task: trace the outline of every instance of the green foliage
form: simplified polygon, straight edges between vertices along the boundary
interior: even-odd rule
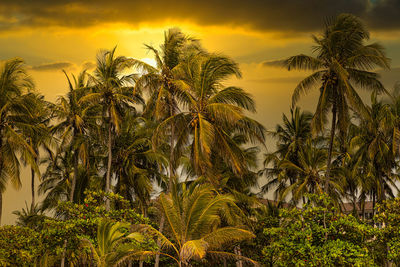
[[[46,241],[46,246],[52,254],[58,255],[62,252],[65,240],[68,240],[67,249],[72,258],[78,254],[78,249],[82,238],[86,238],[90,240],[96,240],[97,227],[100,221],[104,219],[123,222],[130,224],[142,224],[149,223],[149,220],[136,212],[130,208],[129,202],[118,195],[113,193],[107,193],[100,191],[95,192],[91,191],[86,191],[86,196],[83,204],[77,204],[69,202],[60,202],[56,211],[58,214],[67,219],[63,220],[49,218],[43,221],[41,235]],[[109,198],[111,202],[120,207],[120,209],[113,209],[107,212],[104,203],[104,198]]]
[[[32,266],[35,259],[43,253],[43,246],[40,238],[40,234],[29,228],[16,226],[4,226],[0,228],[0,266]]]
[[[150,240],[143,235],[137,232],[129,233],[129,223],[113,222],[107,219],[101,219],[97,226],[97,245],[88,239],[82,239],[81,242],[83,245],[91,250],[91,256],[98,267],[115,266],[130,259],[130,254],[146,249],[151,249],[155,250],[156,246],[151,247],[142,245]],[[153,246],[156,243],[152,242]]]
[[[263,251],[265,258],[270,260],[270,265],[286,266],[375,266],[374,260],[368,248],[376,230],[367,224],[361,223],[352,216],[340,214],[338,212],[331,203],[330,199],[322,195],[320,196],[310,195],[311,202],[305,205],[302,210],[295,208],[291,210],[281,210],[279,227],[267,228],[263,231],[269,241]]]
[[[393,197],[396,186],[400,131],[400,96],[394,93],[389,104],[377,98],[375,93],[385,91],[376,74],[376,67],[389,68],[389,62],[382,47],[376,43],[365,45],[370,35],[359,19],[349,14],[343,14],[327,22],[321,36],[315,36],[314,57],[305,55],[291,57],[281,63],[289,69],[309,70],[315,72],[299,83],[293,94],[293,106],[301,95],[316,87],[320,88],[320,97],[314,115],[292,106],[291,117],[283,116],[283,124],[270,134],[277,139],[277,151],[266,155],[263,170],[258,173],[268,175],[268,182],[261,190],[266,194],[274,186],[276,198],[283,201],[290,199],[292,204],[305,203],[302,209],[280,210],[271,205],[261,207],[251,190],[257,183],[257,147],[249,147],[249,143],[265,142],[265,127],[246,115],[256,111],[254,98],[242,88],[223,85],[228,78],[241,76],[238,63],[230,58],[202,50],[198,41],[187,36],[177,29],[169,29],[159,50],[150,45],[145,46],[155,55],[156,68],[133,58],[115,55],[115,49],[99,52],[96,69],[92,73],[84,71],[77,77],[66,74],[70,91],[54,105],[45,101],[43,96],[31,92],[33,85],[20,59],[6,61],[0,72],[0,200],[8,182],[20,188],[20,163],[31,166],[32,208],[13,213],[19,216],[17,225],[30,227],[0,227],[0,265],[21,266],[52,266],[65,259],[68,265],[114,266],[130,260],[144,260],[155,255],[164,255],[162,265],[173,263],[185,266],[193,263],[215,265],[217,259],[239,260],[273,266],[369,266],[393,263],[400,264],[400,199],[384,201],[387,197]],[[353,206],[363,208],[367,200],[380,203],[375,221],[382,229],[373,227],[337,210],[343,199],[351,199]],[[357,93],[358,87],[373,91],[370,107],[364,105]],[[41,178],[39,193],[47,194],[39,207],[35,205],[35,176]],[[164,190],[157,201],[151,201],[155,180]],[[332,115],[331,139],[327,141],[324,126],[331,111]],[[147,217],[157,207],[159,212],[151,222]],[[162,232],[156,230],[159,217],[165,226]],[[40,175],[41,163],[47,163],[46,173]],[[324,192],[333,199],[309,194]],[[43,161],[39,154],[43,149],[47,156]],[[139,214],[131,207],[139,207],[143,215]],[[51,218],[41,212],[53,211]],[[129,73],[133,66],[139,73]]]
[[[181,266],[185,266],[194,260],[200,261],[205,260],[207,256],[218,258],[238,258],[256,264],[253,260],[223,251],[225,246],[237,243],[241,241],[251,239],[255,237],[251,232],[236,226],[221,227],[221,221],[225,218],[230,217],[231,208],[235,206],[233,196],[226,194],[224,195],[215,193],[210,186],[205,185],[188,188],[183,185],[180,191],[175,187],[170,194],[160,194],[159,203],[160,211],[164,214],[167,227],[167,234],[161,233],[152,227],[145,225],[140,226],[139,231],[145,234],[160,238],[162,251],[158,252],[141,251],[136,255],[142,257],[155,255],[159,254],[167,256],[172,259]]]
[[[57,217],[54,218],[42,216],[40,220],[35,221],[34,229],[11,226],[6,226],[1,229],[0,234],[0,263],[10,264],[12,266],[32,266],[32,264],[44,255],[49,256],[54,260],[60,258],[64,250],[65,240],[67,240],[67,254],[69,262],[82,263],[82,255],[90,255],[90,249],[82,245],[82,239],[89,240],[94,244],[97,245],[97,230],[99,223],[105,219],[111,222],[122,222],[127,233],[130,225],[137,224],[149,224],[150,221],[130,208],[130,203],[117,194],[111,193],[107,194],[101,191],[93,192],[88,190],[83,204],[77,204],[69,202],[60,202],[56,210]],[[156,248],[155,241],[151,238],[145,238],[141,244],[135,243],[136,247],[141,249],[152,250]],[[109,198],[111,202],[120,207],[120,209],[107,211],[104,206],[104,197]]]
[[[242,254],[264,265],[268,265],[270,259],[266,258],[262,252],[265,246],[265,244],[269,244],[269,239],[264,233],[265,228],[279,227],[279,206],[271,203],[266,204],[268,205],[263,205],[259,208],[255,209],[253,207],[252,211],[256,214],[253,215],[251,226],[252,226],[252,230],[256,238],[241,243]]]
[[[387,260],[392,261],[398,265],[400,264],[400,198],[395,198],[395,199],[384,201],[380,204],[377,205],[377,214],[375,217],[376,222],[382,227],[378,236],[378,240],[380,245],[381,251],[380,249],[381,258],[384,258],[387,254]]]

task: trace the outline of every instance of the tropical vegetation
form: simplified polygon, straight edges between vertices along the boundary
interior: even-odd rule
[[[140,60],[119,55],[117,47],[99,52],[95,69],[84,70],[76,75],[64,72],[68,91],[54,103],[47,101],[35,86],[22,59],[11,59],[3,62],[0,71],[0,220],[3,194],[9,183],[18,189],[24,181],[21,177],[22,168],[29,169],[32,200],[24,209],[13,212],[18,217],[14,226],[0,226],[0,265],[13,266],[279,266],[383,266],[400,264],[400,200],[398,196],[400,137],[400,85],[388,90],[382,85],[377,69],[389,69],[389,61],[381,44],[368,42],[370,35],[362,20],[350,14],[342,14],[327,21],[321,34],[313,37],[314,46],[312,55],[301,54],[279,61],[280,66],[289,70],[306,70],[312,72],[294,88],[290,114],[283,114],[281,123],[269,131],[252,117],[256,111],[255,99],[244,89],[231,84],[242,75],[238,62],[227,56],[207,51],[197,39],[186,35],[178,29],[167,29],[160,47],[146,45],[157,63],[153,66]],[[320,89],[316,111],[312,113],[297,106],[299,97],[313,89]],[[359,89],[369,89],[370,101],[359,96]],[[274,149],[265,149],[270,140],[276,143]]]

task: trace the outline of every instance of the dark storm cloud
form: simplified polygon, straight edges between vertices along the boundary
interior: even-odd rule
[[[52,63],[49,63],[33,66],[32,65],[30,69],[36,71],[53,71],[57,70],[70,69],[75,67],[75,64],[74,64],[70,62],[56,62]]]
[[[400,0],[382,0],[380,1],[372,1],[376,4],[373,4],[371,9],[365,16],[369,23],[377,28],[396,29],[400,28]]]
[[[118,22],[127,23],[134,27],[144,23],[160,22],[177,19],[197,23],[201,25],[221,25],[244,26],[259,30],[300,31],[312,31],[319,28],[325,17],[335,16],[339,13],[346,12],[352,13],[366,19],[372,28],[400,28],[399,4],[400,0],[250,0],[246,1],[240,0],[211,0],[195,1],[173,0],[168,1],[162,0],[153,1],[91,0],[84,1],[70,0],[2,0],[0,4],[0,30],[22,27],[46,26],[85,27],[110,22]]]

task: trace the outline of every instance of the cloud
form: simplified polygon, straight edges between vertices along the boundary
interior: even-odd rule
[[[284,59],[280,59],[278,60],[268,60],[261,63],[262,66],[267,67],[274,67],[283,68],[282,65]]]
[[[378,28],[395,29],[400,29],[400,0],[380,0],[378,1],[372,1],[371,5],[371,9],[367,13],[365,17],[369,21],[371,25],[373,25]]]
[[[302,81],[305,77],[306,76],[296,76],[294,77],[278,77],[266,78],[260,79],[248,80],[249,82],[262,83],[298,83]]]
[[[325,18],[345,12],[352,13],[365,19],[371,28],[382,29],[395,29],[400,28],[400,0],[300,0],[212,0],[194,1],[176,0],[166,1],[162,0],[148,1],[99,0],[95,1],[61,0],[2,0],[0,7],[0,30],[9,30],[20,27],[45,27],[52,26],[75,27],[79,28],[114,22],[126,23],[133,27],[138,27],[142,24],[147,24],[173,21],[191,22],[201,25],[218,25],[246,27],[257,30],[288,31],[300,31],[307,32],[316,30],[320,28]]]
[[[76,67],[77,66],[73,63],[69,62],[56,62],[52,63],[47,63],[39,65],[33,66],[32,65],[30,69],[36,71],[52,71],[72,69]]]
[[[306,76],[295,76],[293,77],[273,77],[269,78],[253,79],[249,79],[248,82],[263,83],[263,84],[270,83],[278,84],[285,83],[289,83],[293,84],[294,83],[298,83],[303,80]]]
[[[81,64],[82,69],[87,70],[91,70],[95,69],[96,65],[95,62],[91,61],[86,61]]]

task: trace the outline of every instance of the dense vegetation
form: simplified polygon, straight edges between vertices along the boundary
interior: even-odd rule
[[[48,102],[35,88],[21,59],[10,59],[3,64],[0,75],[0,207],[2,203],[2,195],[9,183],[18,189],[21,185],[20,169],[24,166],[31,169],[32,205],[14,213],[19,217],[15,226],[0,227],[0,264],[6,266],[169,266],[248,266],[252,265],[279,266],[379,266],[387,264],[400,264],[400,199],[396,198],[400,147],[400,87],[391,91],[384,88],[376,72],[376,68],[389,68],[389,61],[382,46],[376,43],[368,43],[369,33],[360,20],[352,15],[343,14],[327,22],[321,35],[314,37],[314,56],[296,55],[279,62],[289,70],[307,70],[313,73],[301,81],[294,90],[290,116],[285,115],[274,131],[268,131],[248,114],[256,112],[255,103],[251,95],[241,88],[224,84],[228,78],[241,77],[238,64],[228,57],[205,50],[198,41],[175,29],[168,30],[161,48],[146,46],[157,62],[155,67],[139,60],[116,55],[116,49],[99,52],[95,71],[85,70],[76,76],[65,73],[69,92],[55,103]],[[302,111],[296,104],[299,97],[314,88],[320,91],[316,112]],[[264,154],[263,167],[258,164],[267,137],[276,139],[276,151]],[[357,93],[359,88],[371,91],[371,105],[365,105]],[[371,202],[374,215],[369,217],[365,215],[366,204]],[[262,198],[268,194],[275,197],[275,201],[266,201]],[[36,194],[43,194],[43,201],[37,203]],[[257,191],[260,179],[268,181]],[[351,203],[351,211],[343,209],[346,202]]]

